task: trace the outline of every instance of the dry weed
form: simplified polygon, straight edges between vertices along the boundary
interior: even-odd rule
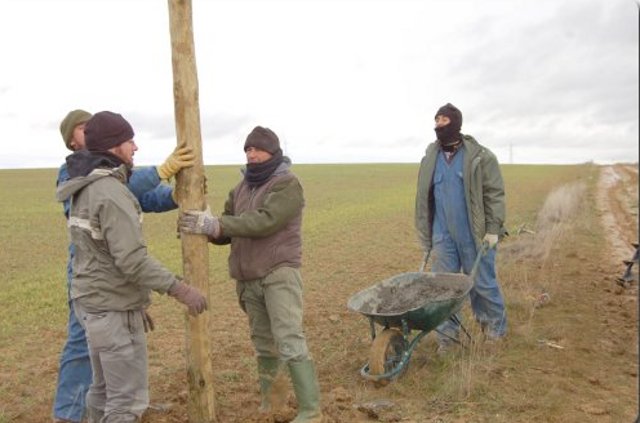
[[[575,217],[585,197],[586,185],[582,182],[576,182],[561,186],[550,193],[546,199],[537,217],[534,233],[530,236],[522,236],[508,243],[501,249],[501,253],[507,261],[516,262],[526,259],[534,259],[544,262],[548,257],[554,243],[574,222]]]

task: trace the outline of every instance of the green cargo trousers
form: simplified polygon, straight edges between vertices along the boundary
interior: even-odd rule
[[[139,310],[121,312],[115,311],[88,313],[74,300],[74,309],[79,321],[85,330],[88,344],[93,376],[93,380],[86,397],[86,405],[89,410],[89,423],[121,423],[138,422],[149,403],[148,375],[147,370],[147,346],[143,320],[143,311]]]
[[[256,350],[258,357],[265,357],[278,358],[283,362],[304,360],[308,358],[308,350],[302,327],[303,311],[302,288],[302,278],[298,269],[289,267],[280,267],[263,278],[246,281],[237,281],[236,288],[239,302],[241,307],[248,315],[252,341]]]

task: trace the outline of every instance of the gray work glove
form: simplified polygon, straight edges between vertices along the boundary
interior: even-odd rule
[[[207,310],[207,305],[206,298],[195,288],[181,281],[176,281],[171,287],[168,292],[168,294],[187,306],[190,314],[196,316],[206,310]]]
[[[155,329],[155,325],[148,311],[144,310],[143,311],[143,323],[144,331],[145,333],[153,331]]]
[[[209,206],[205,211],[191,210],[187,210],[178,218],[178,228],[180,232],[196,234],[205,234],[212,238],[218,238],[220,235],[220,228],[219,219],[211,214]]]
[[[486,233],[483,239],[483,242],[487,244],[489,248],[495,248],[498,242],[498,235],[496,234],[492,234]]]

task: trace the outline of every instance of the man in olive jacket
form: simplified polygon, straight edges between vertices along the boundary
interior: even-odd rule
[[[321,421],[318,382],[303,332],[302,321],[303,314],[301,266],[302,248],[301,229],[304,200],[302,187],[296,176],[289,170],[291,163],[288,157],[284,157],[276,134],[268,128],[257,126],[248,136],[244,145],[247,161],[243,179],[229,194],[223,215],[218,219],[208,212],[188,211],[178,220],[181,232],[207,234],[210,241],[216,244],[232,244],[229,259],[229,273],[236,280],[237,293],[241,307],[248,314],[252,341],[256,350],[262,399],[261,409],[267,411],[270,406],[269,395],[273,380],[282,364],[288,366],[298,404],[298,416],[292,421],[296,423]]]
[[[490,248],[481,259],[470,295],[471,305],[475,318],[480,324],[487,339],[498,340],[506,334],[507,324],[504,301],[496,277],[495,267],[496,247],[500,236],[506,233],[503,226],[505,218],[505,193],[500,169],[495,155],[471,136],[461,134],[462,114],[454,105],[448,103],[437,111],[435,118],[437,140],[428,146],[420,166],[416,201],[415,222],[419,238],[425,252],[432,252],[432,272],[459,272],[470,273],[477,254],[484,242]],[[438,338],[441,353],[446,351],[458,337],[459,325],[450,320],[438,326]]]
[[[146,343],[145,330],[153,326],[146,312],[152,290],[162,294],[167,293],[189,307],[189,312],[194,316],[206,310],[206,299],[196,290],[183,282],[148,254],[141,227],[142,209],[136,198],[126,185],[133,163],[133,156],[137,148],[132,127],[121,115],[107,111],[95,113],[85,125],[85,149],[66,157],[70,179],[58,186],[56,195],[59,202],[70,200],[68,225],[71,241],[75,247],[71,288],[71,297],[76,317],[85,330],[89,350],[93,379],[86,396],[87,416],[89,423],[137,422],[149,404]]]

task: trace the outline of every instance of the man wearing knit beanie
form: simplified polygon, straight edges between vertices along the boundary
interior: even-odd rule
[[[141,206],[126,186],[136,147],[131,126],[121,115],[106,111],[95,114],[87,123],[85,129],[87,150],[77,152],[67,158],[68,171],[71,178],[57,186],[56,197],[59,202],[70,202],[67,225],[70,239],[77,253],[73,261],[74,268],[69,292],[75,317],[85,332],[92,378],[86,397],[87,422],[94,423],[111,421],[138,422],[149,404],[146,331],[154,328],[146,310],[151,302],[151,291],[171,296],[186,306],[191,315],[195,316],[207,310],[206,297],[163,266],[148,254],[141,226]],[[75,422],[65,414],[56,415],[56,419]],[[76,402],[84,390],[78,390],[73,397]]]
[[[60,363],[53,409],[54,419],[61,422],[81,422],[85,411],[85,397],[92,380],[92,374],[88,348],[85,332],[76,317],[71,306],[71,299],[67,298],[69,309],[67,338],[60,357]],[[172,186],[160,182],[173,170],[191,166],[194,158],[190,149],[176,149],[165,162],[165,167],[141,167],[133,169],[128,181],[127,186],[136,197],[144,212],[161,212],[173,210],[178,207],[173,198]],[[102,150],[111,143],[133,138],[133,131],[128,123],[119,114],[102,112],[89,126],[89,143],[92,150]],[[88,151],[85,141],[85,127],[93,115],[85,110],[77,109],[71,111],[65,116],[60,125],[60,132],[66,147],[75,152],[71,157],[82,158],[86,156],[99,157],[100,153],[96,156]],[[69,247],[69,256],[67,266],[67,293],[69,293],[73,271],[72,264],[75,254],[75,247],[72,243]],[[60,167],[56,185],[60,185],[70,179],[68,168],[66,163]],[[65,218],[69,218],[70,202],[65,200],[63,207]],[[98,133],[108,134],[104,137],[96,138]],[[160,168],[168,172],[161,175]],[[109,127],[112,131],[104,132]]]
[[[119,114],[108,111],[104,111],[95,114],[85,125],[85,142],[87,150],[91,152],[106,152],[113,148],[117,147],[126,142],[132,142],[135,134],[130,124]]]
[[[60,124],[60,132],[67,148],[72,151],[82,148],[84,146],[78,146],[79,139],[83,139],[84,124],[92,117],[91,113],[81,109],[77,109],[69,112]]]
[[[507,325],[505,305],[496,276],[495,268],[496,248],[499,238],[507,233],[504,227],[505,213],[505,193],[501,172],[495,155],[487,148],[481,145],[470,135],[461,134],[462,114],[453,104],[447,103],[435,113],[435,132],[438,139],[428,146],[420,166],[416,204],[415,226],[426,255],[432,252],[432,272],[459,272],[461,267],[466,274],[470,273],[477,255],[482,254],[470,296],[472,310],[484,333],[485,339],[492,342],[500,340],[506,335]],[[438,327],[438,353],[446,353],[455,346],[459,333],[459,321],[449,320]]]
[[[302,186],[290,169],[291,161],[283,155],[277,135],[268,128],[257,126],[247,136],[244,147],[247,163],[243,171],[244,177],[229,194],[223,215],[219,218],[206,211],[187,211],[178,219],[181,232],[206,234],[211,242],[217,245],[231,244],[229,260],[229,273],[236,280],[238,299],[242,309],[248,316],[250,333],[257,357],[257,369],[262,400],[260,410],[268,413],[277,392],[271,389],[274,380],[280,371],[288,368],[298,405],[298,414],[292,422],[299,423],[321,422],[320,392],[314,363],[308,350],[303,328],[302,278],[300,272],[302,253],[301,227],[304,199]]]

